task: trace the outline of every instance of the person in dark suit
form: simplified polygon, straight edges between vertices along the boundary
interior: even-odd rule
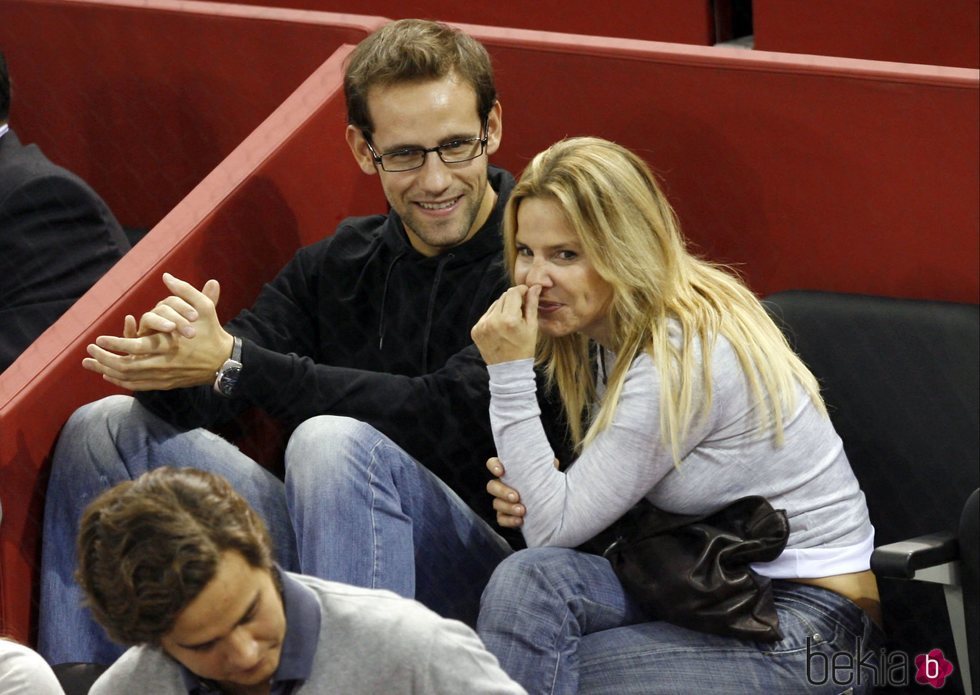
[[[51,162],[35,144],[23,146],[8,124],[10,104],[10,81],[4,56],[0,52],[0,372],[4,371],[32,342],[82,295],[130,248],[127,237],[112,213],[93,189],[77,176]]]

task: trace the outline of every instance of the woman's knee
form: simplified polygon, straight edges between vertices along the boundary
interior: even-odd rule
[[[488,635],[503,634],[512,634],[516,626],[523,625],[530,620],[538,627],[549,624],[553,629],[564,620],[566,613],[563,607],[563,599],[556,590],[553,575],[560,566],[564,548],[537,548],[517,551],[499,562],[481,596],[479,617],[477,623],[478,632],[486,639]]]
[[[495,569],[483,594],[485,602],[501,595],[513,597],[534,589],[551,590],[557,579],[568,567],[567,561],[569,550],[564,548],[544,547],[519,550],[505,558]]]

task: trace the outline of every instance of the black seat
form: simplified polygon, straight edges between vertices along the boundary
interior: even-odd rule
[[[881,546],[941,531],[946,542],[956,535],[967,498],[977,488],[980,475],[980,376],[980,313],[975,305],[806,291],[786,291],[766,297],[766,306],[820,382],[831,416],[865,494],[876,534],[875,545]],[[877,566],[880,557],[877,551],[873,566],[879,579],[889,653],[905,652],[911,664],[915,656],[939,647],[956,668],[943,692],[962,692],[961,671],[969,668],[969,660],[957,655],[942,589],[937,585],[894,580]],[[963,584],[975,606],[977,584]]]
[[[108,667],[104,665],[92,663],[74,662],[54,665],[52,669],[66,695],[87,695],[91,687],[98,678]]]

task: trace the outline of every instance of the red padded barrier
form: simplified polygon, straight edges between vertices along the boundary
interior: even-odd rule
[[[223,282],[218,314],[226,320],[253,299],[262,284],[284,265],[298,246],[310,243],[334,228],[347,211],[374,211],[383,203],[374,187],[360,185],[363,178],[339,133],[346,117],[342,94],[342,61],[351,48],[346,46],[328,60],[141,242],[85,295],[0,378],[0,477],[3,481],[4,517],[0,533],[0,604],[3,629],[27,640],[33,589],[44,481],[42,476],[61,425],[76,407],[110,393],[112,388],[79,367],[87,344],[100,333],[118,334],[124,314],[151,305],[162,296],[161,272],[169,270],[200,286],[209,276],[232,280]]]
[[[0,0],[0,46],[6,55],[13,84],[11,122],[23,142],[38,142],[50,159],[78,173],[99,192],[124,226],[150,229],[265,118],[342,43],[354,44],[386,20],[373,17],[168,0],[99,0]]]
[[[974,68],[980,67],[980,0],[753,0],[754,45],[761,50],[840,56],[888,61]]]
[[[85,345],[100,333],[118,333],[124,313],[148,309],[161,295],[160,275],[165,268],[199,284],[212,275],[223,279],[220,314],[228,319],[255,296],[260,285],[286,262],[297,246],[329,234],[349,210],[377,211],[384,202],[376,188],[357,185],[363,177],[353,162],[341,135],[346,117],[341,90],[343,42],[357,42],[385,19],[183,2],[100,2],[43,2],[0,0],[0,44],[6,52],[14,83],[12,123],[24,140],[39,142],[51,158],[84,175],[104,196],[126,224],[151,226],[167,217],[87,294],[0,376],[0,477],[4,516],[0,531],[0,630],[29,641],[46,466],[62,424],[77,407],[109,393],[112,388],[80,369]]]
[[[728,7],[731,0],[618,0],[605,6],[599,5],[593,0],[535,0],[529,3],[510,0],[482,2],[460,2],[456,0],[243,0],[244,4],[299,8],[380,15],[394,19],[409,18],[427,18],[441,21],[603,36],[707,45],[715,44],[714,7],[720,4]]]

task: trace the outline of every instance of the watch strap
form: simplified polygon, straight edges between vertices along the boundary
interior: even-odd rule
[[[233,347],[231,352],[230,359],[241,364],[242,343],[242,339],[237,336],[233,336]]]

